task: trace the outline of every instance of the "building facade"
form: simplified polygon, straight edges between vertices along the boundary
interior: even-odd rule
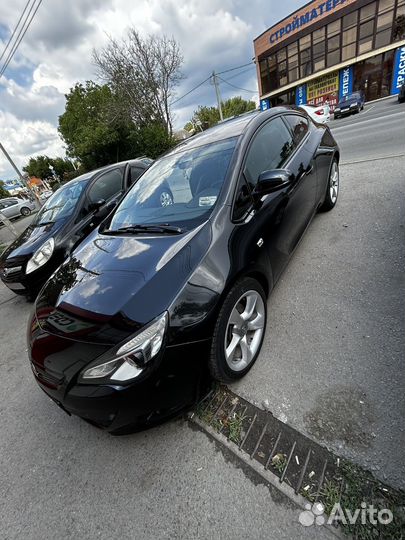
[[[405,0],[313,0],[254,39],[254,45],[261,104],[262,109],[281,104],[321,104],[328,98],[332,111],[340,97],[358,90],[364,91],[366,102],[397,93],[405,77]]]

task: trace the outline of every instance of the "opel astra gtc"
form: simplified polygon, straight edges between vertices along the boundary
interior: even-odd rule
[[[63,409],[113,433],[122,433],[162,421],[195,402],[205,384],[208,372],[220,381],[229,382],[244,376],[255,362],[260,350],[266,325],[266,300],[316,211],[332,209],[337,201],[339,182],[339,149],[327,126],[317,124],[294,109],[277,107],[262,113],[253,112],[224,122],[182,143],[157,161],[145,172],[103,224],[91,233],[49,280],[38,296],[28,330],[29,351],[32,370],[40,387]],[[173,204],[163,207],[157,203],[155,194],[167,182],[173,196]]]

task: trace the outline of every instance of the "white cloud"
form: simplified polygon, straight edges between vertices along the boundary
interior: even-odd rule
[[[204,0],[138,0],[135,4],[124,0],[82,0],[78,1],[54,0],[42,4],[17,53],[0,82],[0,139],[21,167],[31,155],[41,153],[54,155],[63,151],[63,145],[57,134],[57,119],[64,109],[64,95],[76,82],[95,78],[91,57],[92,49],[104,46],[109,35],[118,38],[125,35],[128,26],[133,25],[142,33],[163,33],[174,36],[181,46],[185,61],[183,70],[186,78],[178,89],[178,96],[182,95],[209,75],[213,69],[219,71],[249,62],[253,55],[253,38],[279,19],[298,7],[295,0],[286,0],[282,3],[272,0]],[[181,127],[190,117],[199,104],[215,105],[214,88],[207,83],[175,106],[176,126]],[[16,23],[24,7],[26,0],[0,3],[0,53],[9,35],[4,33],[4,27],[10,32]],[[255,68],[228,81],[237,86],[250,90],[257,87]],[[256,97],[253,93],[242,91],[221,83],[223,98],[239,94],[246,98]],[[8,164],[0,155],[0,175],[14,175]]]

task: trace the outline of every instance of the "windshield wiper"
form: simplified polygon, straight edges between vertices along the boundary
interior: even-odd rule
[[[109,234],[116,234],[129,232],[130,233],[135,233],[150,232],[162,234],[180,234],[184,232],[182,228],[174,226],[167,224],[135,224],[129,226],[121,227],[116,230],[107,229],[102,232]]]

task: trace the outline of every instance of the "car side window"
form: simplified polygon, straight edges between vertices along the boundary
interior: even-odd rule
[[[294,148],[292,136],[290,132],[280,116],[271,120],[263,126],[255,136],[249,149],[245,164],[244,172],[249,185],[253,188],[257,182],[260,174],[264,171],[281,168],[292,152]]]
[[[292,132],[295,146],[299,145],[309,131],[309,124],[307,119],[301,116],[294,114],[289,114],[284,117]]]
[[[122,171],[118,169],[114,169],[105,173],[98,178],[92,185],[89,190],[88,195],[90,202],[94,203],[102,199],[107,201],[122,190],[123,176]]]
[[[144,168],[133,166],[131,166],[130,169],[130,175],[129,182],[129,186],[132,186],[138,179],[145,170]]]

